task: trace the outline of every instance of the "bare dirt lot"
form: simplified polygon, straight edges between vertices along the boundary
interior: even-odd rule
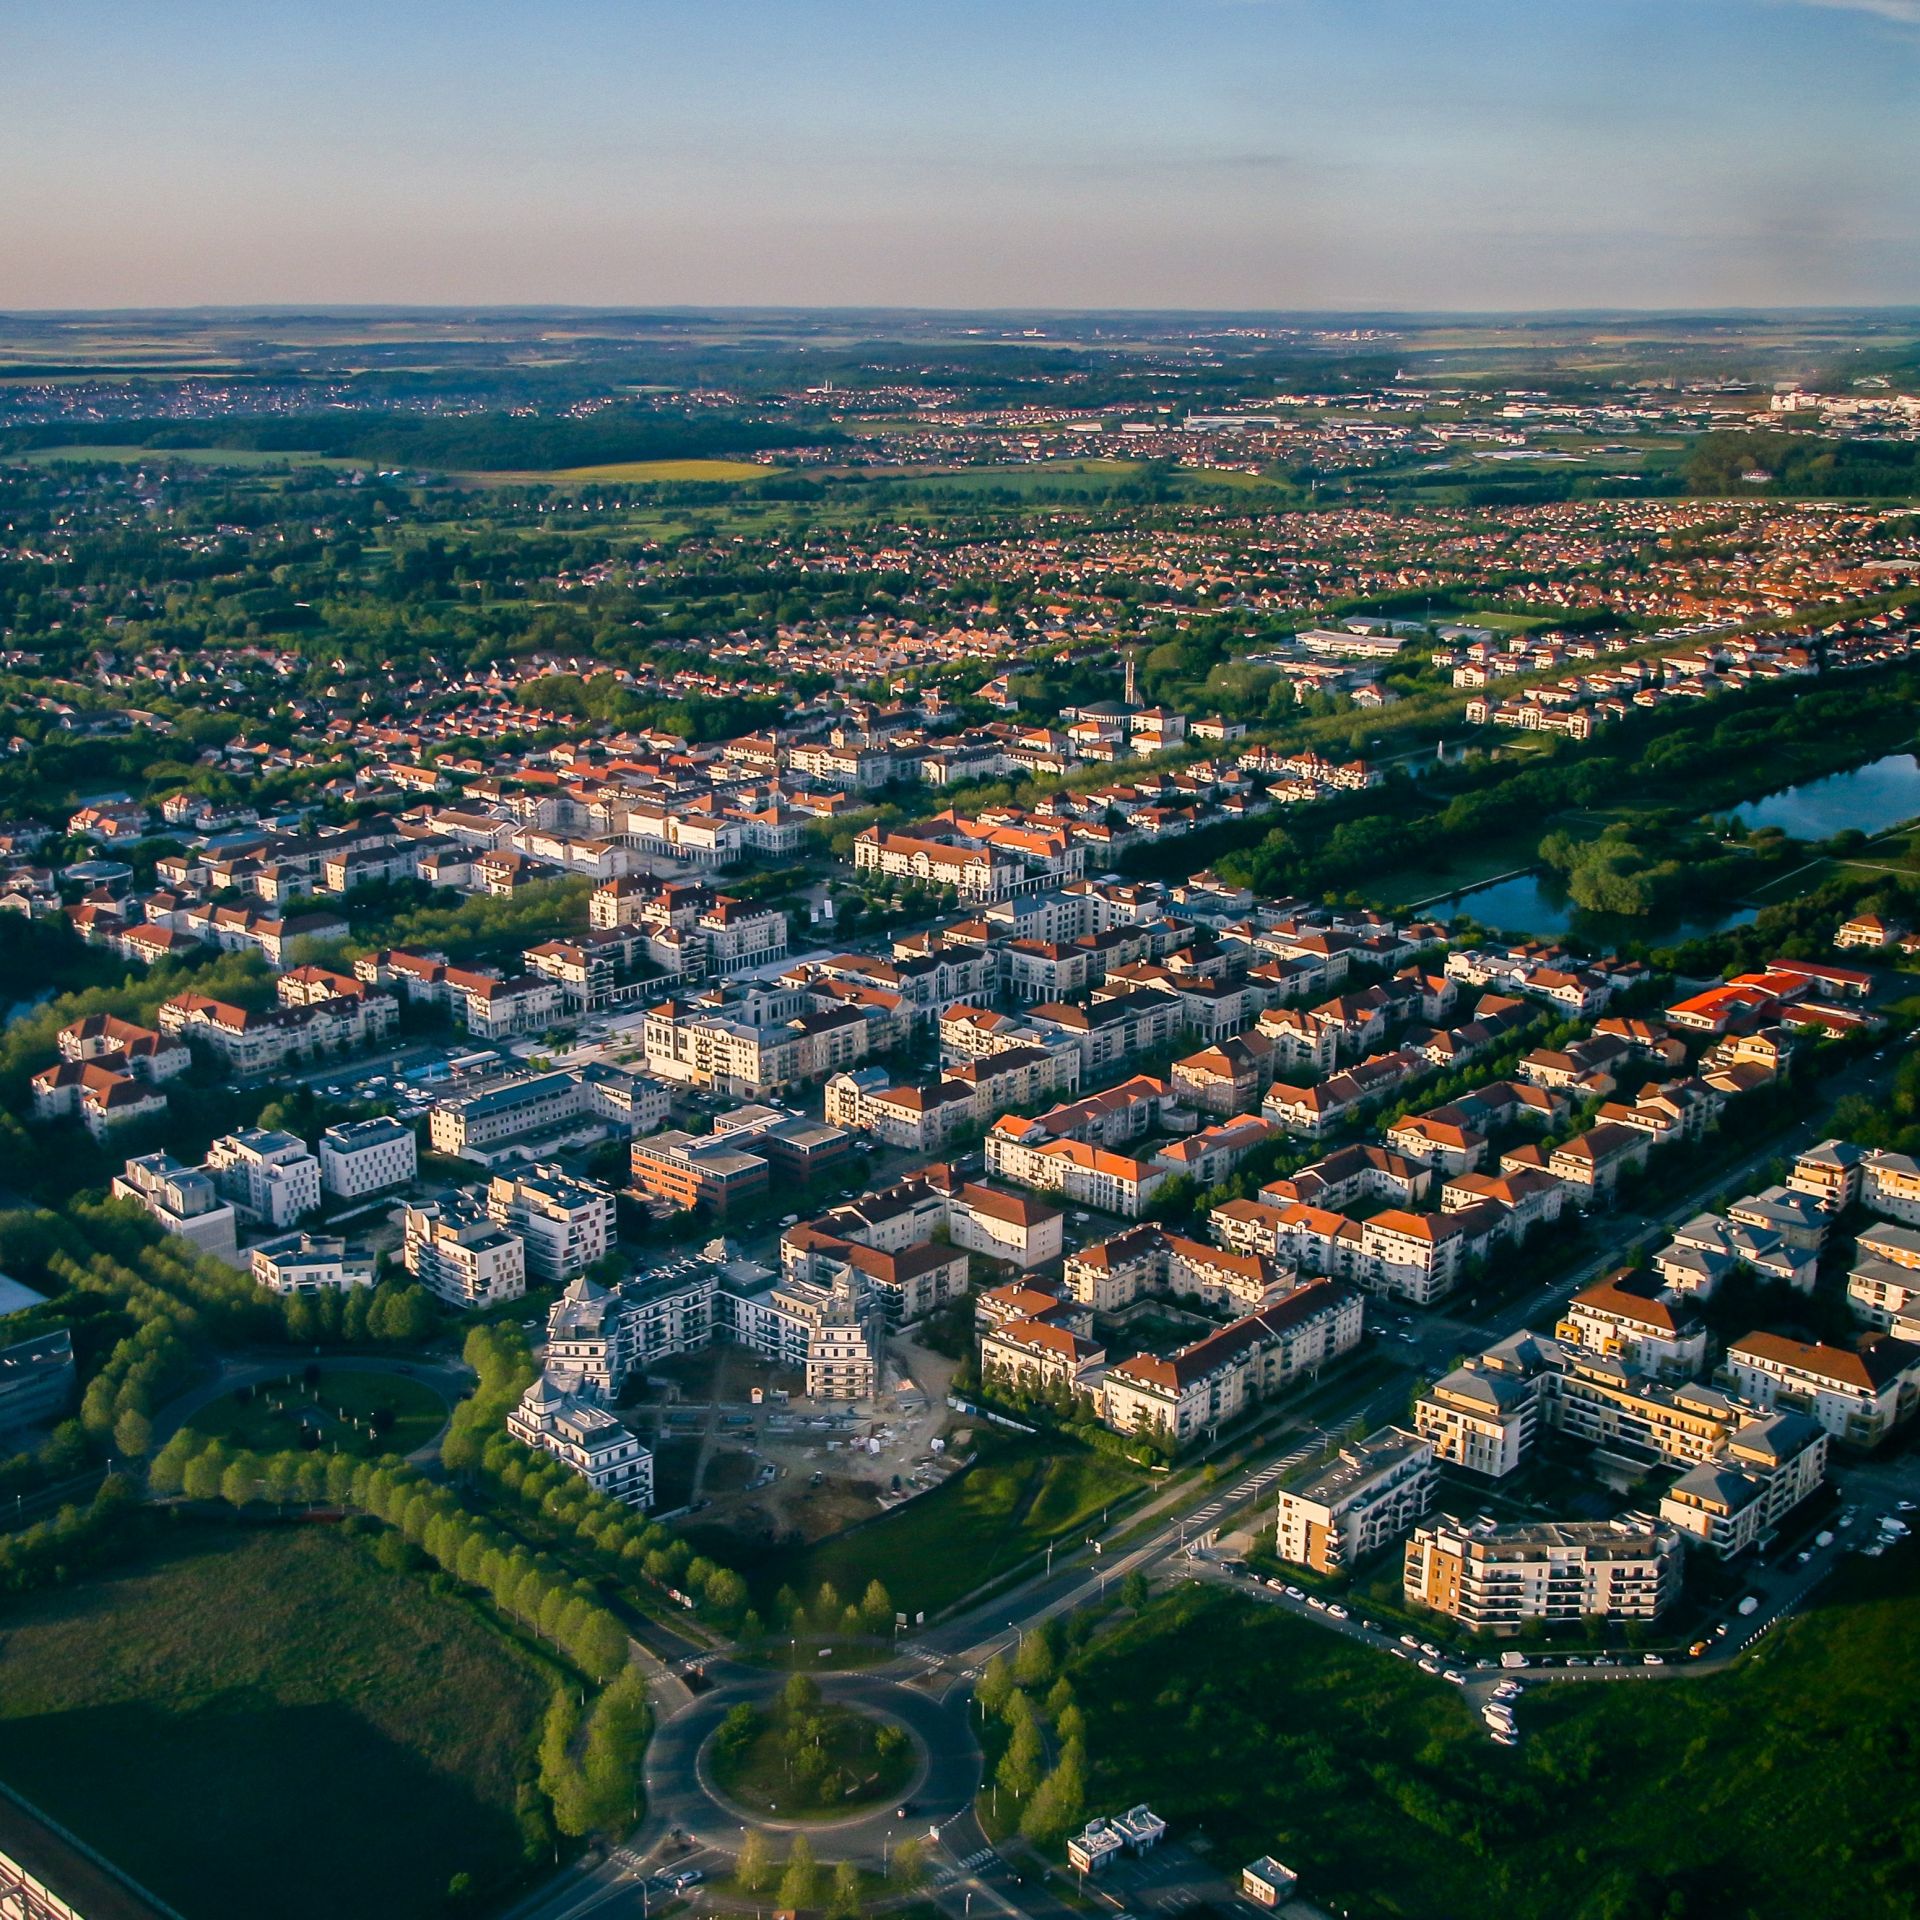
[[[894,1335],[881,1394],[873,1403],[809,1402],[798,1376],[730,1343],[665,1362],[621,1414],[654,1446],[658,1513],[692,1509],[693,1531],[764,1547],[795,1540],[812,1541],[840,1531],[943,1480],[950,1468],[941,1441],[956,1419],[945,1403],[955,1363]]]

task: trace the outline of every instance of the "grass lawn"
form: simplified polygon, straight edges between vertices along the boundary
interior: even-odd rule
[[[1072,1669],[1090,1725],[1094,1805],[1150,1801],[1178,1832],[1201,1829],[1229,1861],[1271,1852],[1301,1872],[1307,1897],[1361,1913],[1431,1920],[1495,1910],[1506,1920],[1759,1920],[1842,1911],[1859,1920],[1909,1916],[1920,1855],[1920,1812],[1887,1781],[1911,1778],[1912,1726],[1920,1689],[1920,1544],[1875,1561],[1851,1560],[1823,1591],[1822,1603],[1722,1676],[1557,1687],[1520,1705],[1521,1746],[1503,1751],[1485,1738],[1456,1691],[1297,1619],[1218,1592],[1183,1589],[1078,1659]]]
[[[894,1723],[839,1705],[822,1705],[795,1715],[781,1703],[769,1712],[746,1711],[724,1723],[712,1749],[713,1777],[723,1793],[751,1811],[787,1819],[835,1819],[898,1797],[915,1770],[915,1753],[910,1737]]]
[[[188,1423],[192,1430],[253,1451],[278,1451],[303,1446],[303,1430],[316,1436],[317,1448],[369,1458],[387,1454],[405,1455],[431,1441],[446,1423],[450,1409],[440,1394],[420,1381],[387,1372],[328,1368],[311,1388],[294,1369],[283,1382],[244,1387],[198,1411]]]
[[[418,1577],[382,1572],[362,1543],[330,1528],[239,1530],[157,1525],[148,1551],[101,1576],[6,1603],[0,1619],[0,1777],[190,1917],[276,1914],[298,1920],[407,1920],[439,1912],[450,1877],[464,1870],[482,1887],[506,1881],[522,1863],[515,1797],[550,1690],[546,1672],[463,1602],[434,1595]]]
[[[933,1614],[1016,1566],[1055,1538],[1078,1539],[1088,1520],[1145,1483],[1145,1476],[1119,1460],[1046,1440],[982,1441],[983,1457],[942,1486],[878,1517],[806,1547],[776,1551],[750,1575],[764,1602],[784,1583],[809,1599],[823,1581],[832,1583],[845,1601],[857,1600],[870,1580],[879,1578],[900,1610]]]

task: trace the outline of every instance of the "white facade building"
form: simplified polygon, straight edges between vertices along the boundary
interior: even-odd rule
[[[326,1129],[320,1137],[317,1156],[323,1193],[339,1200],[353,1200],[404,1188],[412,1183],[417,1174],[417,1138],[412,1128],[389,1116],[340,1123]]]

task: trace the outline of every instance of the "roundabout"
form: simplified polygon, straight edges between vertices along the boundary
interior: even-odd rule
[[[791,1675],[778,1697],[760,1708],[742,1701],[731,1708],[697,1758],[702,1784],[748,1820],[784,1818],[821,1824],[845,1821],[891,1804],[896,1810],[923,1786],[927,1768],[925,1749],[897,1720],[823,1698],[810,1675]]]
[[[829,1749],[822,1792],[786,1800],[788,1751],[783,1698],[788,1676],[724,1662],[710,1669],[716,1684],[658,1726],[646,1764],[647,1828],[652,1834],[675,1828],[695,1842],[735,1855],[749,1829],[783,1840],[805,1831],[828,1859],[881,1859],[889,1848],[969,1811],[981,1779],[981,1751],[968,1725],[965,1695],[946,1702],[890,1675],[842,1673],[817,1676],[818,1704],[808,1711],[834,1731],[821,1743]],[[839,1812],[832,1803],[836,1770],[851,1805]]]

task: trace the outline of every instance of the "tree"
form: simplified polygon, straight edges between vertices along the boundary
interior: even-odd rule
[[[183,1490],[189,1499],[208,1500],[221,1497],[222,1482],[230,1456],[223,1443],[213,1441],[186,1463],[183,1476]]]
[[[1015,1680],[1024,1687],[1044,1686],[1053,1678],[1055,1671],[1055,1656],[1050,1635],[1041,1628],[1036,1628],[1026,1634],[1018,1649],[1013,1670]]]
[[[894,1883],[905,1890],[911,1891],[920,1885],[925,1873],[925,1854],[922,1842],[916,1838],[909,1838],[893,1851],[890,1870]]]
[[[1036,1790],[1021,1819],[1021,1835],[1043,1847],[1059,1844],[1083,1823],[1085,1804],[1085,1752],[1079,1742],[1071,1742],[1064,1748],[1060,1761]]]
[[[756,1894],[763,1892],[773,1877],[774,1863],[771,1847],[765,1835],[757,1829],[750,1829],[745,1836],[736,1863],[736,1876],[740,1885],[746,1892]]]
[[[778,1891],[778,1900],[781,1907],[797,1910],[818,1904],[818,1870],[810,1843],[805,1834],[796,1835]]]
[[[988,1662],[977,1685],[976,1696],[985,1712],[996,1717],[1003,1711],[1014,1684],[1010,1666],[1003,1655],[995,1654]]]
[[[1040,1783],[1044,1749],[1037,1721],[1029,1716],[1018,1721],[996,1774],[998,1784],[1017,1800],[1023,1800],[1033,1793]]]
[[[1149,1592],[1148,1582],[1144,1574],[1136,1569],[1125,1576],[1120,1588],[1120,1597],[1123,1605],[1136,1612],[1144,1608],[1148,1602]]]
[[[131,1458],[144,1455],[151,1445],[152,1423],[146,1414],[135,1408],[129,1407],[120,1413],[114,1423],[113,1434],[116,1451]]]
[[[871,1580],[860,1602],[860,1614],[867,1631],[876,1634],[885,1634],[894,1623],[895,1606],[886,1588],[877,1578]]]
[[[783,1689],[783,1703],[789,1716],[796,1717],[810,1712],[818,1706],[821,1697],[819,1687],[809,1674],[796,1672],[790,1676]]]
[[[860,1871],[852,1861],[841,1861],[834,1868],[827,1912],[832,1920],[857,1920],[862,1910],[862,1894]]]

